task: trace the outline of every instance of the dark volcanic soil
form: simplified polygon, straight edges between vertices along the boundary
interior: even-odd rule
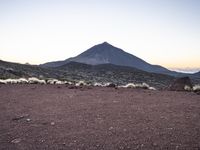
[[[137,89],[92,88],[85,87],[80,89],[70,89],[64,85],[60,86],[56,85],[0,85],[0,150],[63,150],[61,149],[69,150],[91,150],[100,149],[104,150],[133,149],[142,149],[147,150],[151,149],[194,150],[200,150],[200,96],[193,93],[185,92],[153,91]]]

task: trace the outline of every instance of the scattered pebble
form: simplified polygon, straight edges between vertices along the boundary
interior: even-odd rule
[[[54,126],[55,124],[55,122],[51,122],[51,125]]]
[[[109,130],[113,130],[114,128],[115,127],[110,127]]]
[[[11,119],[14,121],[15,121],[19,120],[24,119],[24,118],[30,116],[28,114],[24,115],[17,116]]]
[[[32,120],[29,118],[27,118],[26,121],[29,122]]]
[[[153,146],[157,146],[157,143],[153,143]]]
[[[18,116],[11,119],[14,121],[20,120],[26,117],[23,116]]]
[[[178,150],[179,148],[178,144],[175,149]]]
[[[173,130],[173,128],[166,128],[169,130]]]
[[[13,140],[10,142],[16,144],[21,142],[22,139],[21,138],[17,138]]]
[[[128,131],[126,130],[128,129],[123,129],[124,132]]]

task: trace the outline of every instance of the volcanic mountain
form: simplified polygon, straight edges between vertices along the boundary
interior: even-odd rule
[[[120,66],[126,66],[136,68],[145,71],[155,73],[159,73],[171,75],[177,75],[178,73],[171,71],[161,66],[155,65],[150,64],[143,60],[133,55],[128,53],[121,49],[113,46],[110,44],[106,42],[104,42],[104,43],[96,45],[90,48],[84,52],[79,55],[75,57],[71,58],[61,61],[49,62],[42,65],[44,67],[59,67],[66,64],[70,62],[77,62],[91,65],[108,64],[112,64]]]

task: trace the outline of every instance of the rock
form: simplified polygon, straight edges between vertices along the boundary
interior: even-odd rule
[[[65,144],[67,143],[62,143],[63,146],[67,145]]]
[[[113,130],[115,128],[111,126],[110,128],[109,126],[109,130]]]
[[[29,122],[32,120],[29,118],[27,118],[26,121]]]
[[[10,142],[16,144],[21,142],[22,139],[21,138],[17,138],[13,140]]]
[[[14,121],[20,120],[26,117],[23,116],[18,116],[11,119]]]
[[[105,86],[107,87],[114,87],[115,89],[116,85],[114,83],[110,83]]]
[[[185,91],[185,86],[187,86],[191,88],[191,90],[193,86],[189,77],[183,77],[181,78],[177,78],[169,87],[168,86],[169,90],[174,91]]]
[[[11,119],[14,121],[15,121],[19,120],[24,119],[24,118],[30,116],[27,114],[25,115],[17,116]]]

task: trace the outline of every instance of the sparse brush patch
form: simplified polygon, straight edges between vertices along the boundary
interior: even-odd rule
[[[7,84],[5,81],[5,80],[0,79],[0,84]]]
[[[48,84],[57,84],[58,85],[65,84],[65,81],[61,81],[56,79],[49,79],[45,82]]]
[[[57,84],[55,83],[59,81],[56,79],[49,79],[45,82],[48,84]]]
[[[126,85],[121,87],[128,88],[135,88],[137,86],[133,83],[129,83]]]
[[[148,84],[144,83],[141,84],[135,84],[135,88],[150,89],[149,88],[150,86]]]
[[[5,84],[29,84],[27,83],[32,84],[45,84],[46,83],[45,80],[40,80],[34,77],[30,78],[28,80],[24,78],[14,79],[10,79],[0,80],[0,83]]]
[[[74,85],[78,86],[86,86],[88,84],[84,81],[80,81]]]
[[[115,87],[117,86],[113,83],[106,83],[105,86],[108,87]]]
[[[101,87],[105,86],[101,83],[95,82],[93,85],[94,86]]]
[[[56,79],[48,79],[42,80],[35,77],[31,77],[27,79],[23,78],[15,79],[0,79],[0,84],[59,84],[57,85],[65,84],[72,85],[72,82],[64,81],[60,81]]]
[[[66,84],[62,81],[60,81],[58,80],[55,84],[59,85],[64,84]]]
[[[73,83],[69,81],[64,81],[64,84],[68,85],[72,85]]]
[[[156,90],[156,88],[152,87],[151,88],[148,84],[144,83],[140,84],[129,83],[123,86],[119,86],[119,88],[139,88],[152,90]]]
[[[193,88],[194,93],[195,92],[199,92],[200,90],[200,85],[194,85]]]
[[[149,87],[149,90],[155,90],[157,89],[153,87]]]
[[[21,79],[8,79],[2,80],[1,78],[0,83],[1,84],[24,84],[29,83],[27,82],[29,81],[24,78],[19,78]]]
[[[3,81],[7,82],[5,83],[8,84],[15,84],[19,82],[15,79],[7,79]]]
[[[27,84],[28,82],[28,80],[24,78],[17,79],[19,80],[19,83],[23,84]]]
[[[28,78],[28,83],[33,84],[46,84],[45,80],[41,80],[35,77],[30,77],[32,78]]]
[[[184,87],[185,92],[186,91],[192,91],[192,88],[190,86],[186,85]]]

